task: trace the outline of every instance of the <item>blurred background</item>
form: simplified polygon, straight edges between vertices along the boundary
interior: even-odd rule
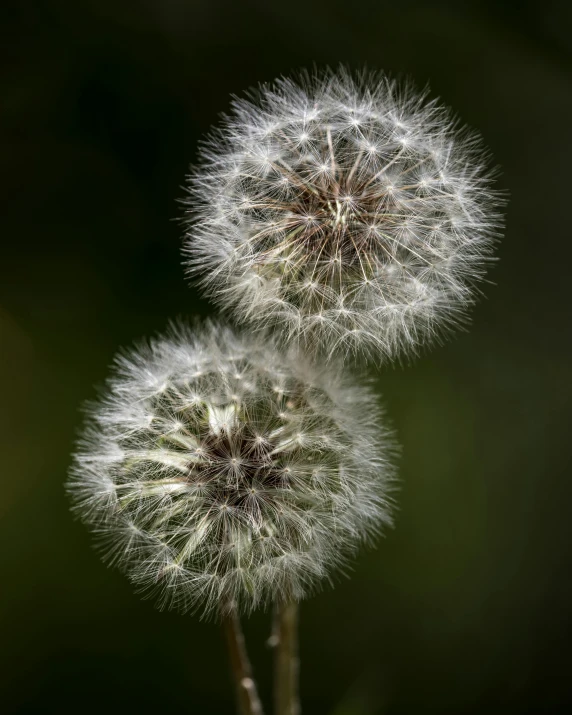
[[[471,329],[407,367],[378,370],[376,380],[403,447],[397,526],[373,551],[362,553],[351,576],[303,604],[301,615],[302,703],[307,715],[401,715],[429,713],[557,713],[571,706],[571,578],[570,352],[572,105],[572,16],[566,2],[409,2],[317,0],[98,0],[29,2],[4,4],[2,114],[3,191],[0,326],[1,429],[0,552],[1,705],[4,713],[233,713],[233,698],[223,641],[217,626],[190,616],[160,612],[134,594],[122,576],[102,566],[85,529],[71,518],[63,487],[83,400],[93,397],[119,347],[164,328],[169,317],[211,314],[213,308],[185,283],[179,257],[182,185],[200,138],[228,106],[229,95],[302,67],[344,64],[386,70],[425,85],[483,135],[502,171],[499,187],[510,192],[506,235]],[[255,669],[268,703],[271,671],[268,614],[257,614],[246,623]]]

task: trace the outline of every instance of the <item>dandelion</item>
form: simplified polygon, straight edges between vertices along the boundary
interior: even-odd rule
[[[199,165],[190,178],[189,216],[184,251],[190,276],[198,277],[210,296],[239,319],[259,328],[274,327],[284,342],[300,342],[325,356],[364,354],[378,362],[410,355],[465,321],[467,308],[474,302],[477,282],[483,278],[500,225],[499,194],[492,189],[488,158],[477,135],[459,126],[447,110],[407,86],[400,86],[382,74],[364,73],[357,78],[342,70],[278,81],[232,103],[232,112],[203,145]]]
[[[360,544],[390,523],[391,435],[384,426],[373,393],[332,367],[326,370],[312,367],[294,353],[280,351],[270,339],[256,340],[214,322],[200,328],[173,327],[168,334],[117,357],[114,371],[100,400],[91,405],[67,486],[77,514],[94,530],[105,559],[123,569],[138,588],[158,596],[160,606],[220,613],[231,607],[247,612],[270,601],[297,601],[341,566]]]

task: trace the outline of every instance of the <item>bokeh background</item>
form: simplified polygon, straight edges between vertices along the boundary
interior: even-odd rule
[[[503,171],[498,187],[510,192],[506,235],[471,329],[407,367],[378,370],[376,380],[403,447],[397,528],[357,561],[352,576],[303,604],[301,619],[302,700],[307,715],[402,715],[429,713],[557,713],[572,705],[570,641],[571,566],[570,375],[572,44],[571,14],[566,2],[409,2],[317,0],[92,0],[29,2],[4,4],[5,67],[2,74],[2,189],[0,479],[1,710],[5,713],[233,713],[232,692],[222,637],[216,625],[173,613],[161,613],[134,595],[124,577],[102,566],[83,527],[71,519],[63,485],[83,400],[93,397],[119,347],[162,329],[171,316],[209,315],[213,308],[185,283],[179,257],[182,184],[200,137],[227,107],[230,94],[313,63],[384,69],[426,85],[483,135]],[[267,614],[257,614],[245,624],[255,666],[267,702],[271,676]]]

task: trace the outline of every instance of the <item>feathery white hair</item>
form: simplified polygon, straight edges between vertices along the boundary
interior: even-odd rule
[[[482,278],[500,225],[501,196],[490,188],[492,174],[487,168],[488,158],[477,135],[459,127],[448,111],[409,86],[400,86],[383,74],[363,73],[355,77],[343,69],[277,81],[232,102],[232,112],[203,144],[199,164],[190,177],[188,223],[184,249],[189,275],[198,277],[212,299],[232,311],[237,319],[258,327],[276,327],[285,342],[302,342],[326,356],[362,353],[376,362],[408,356],[462,322],[475,296],[475,283]]]
[[[269,338],[263,342],[240,334],[215,322],[199,327],[174,326],[169,334],[119,356],[103,397],[91,405],[67,486],[77,513],[95,531],[105,559],[121,568],[140,589],[158,595],[160,606],[185,610],[224,611],[233,601],[245,612],[274,599],[299,599],[344,563],[357,547],[391,521],[389,495],[394,445],[372,391],[331,367],[326,370],[311,367],[301,357],[278,350]]]

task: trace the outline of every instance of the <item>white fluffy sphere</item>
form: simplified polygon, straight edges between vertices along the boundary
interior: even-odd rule
[[[326,370],[310,367],[297,355],[281,353],[268,338],[260,342],[215,323],[195,328],[174,327],[169,334],[120,356],[102,398],[90,407],[68,484],[76,512],[96,533],[105,558],[121,567],[138,587],[157,594],[161,605],[183,609],[224,610],[233,601],[244,611],[276,599],[299,599],[345,561],[361,543],[389,522],[393,444],[373,392],[331,368]]]
[[[463,321],[475,295],[475,283],[482,278],[500,224],[499,195],[490,188],[491,176],[479,137],[459,127],[447,110],[407,86],[400,86],[382,74],[352,75],[343,70],[277,81],[233,102],[232,112],[203,145],[198,166],[190,178],[189,217],[184,251],[190,275],[198,277],[211,298],[254,327],[276,327],[282,341],[303,343],[326,356],[364,354],[376,362],[412,354]]]

